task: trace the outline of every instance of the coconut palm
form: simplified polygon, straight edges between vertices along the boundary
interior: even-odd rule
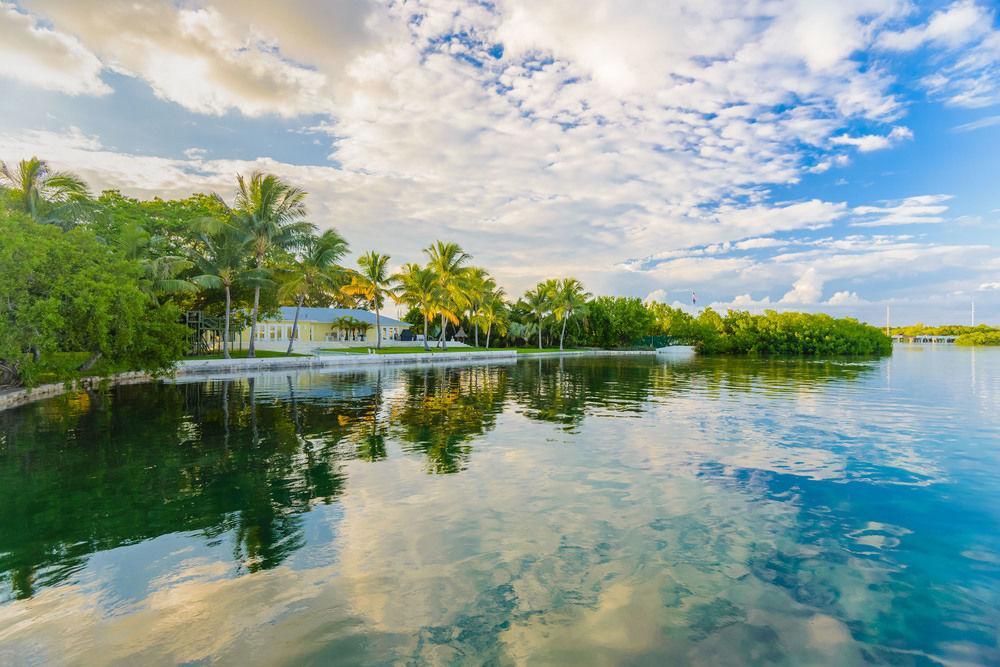
[[[507,332],[507,306],[504,300],[504,289],[496,287],[483,302],[480,308],[480,315],[482,324],[486,327],[486,349],[489,349],[492,330],[496,329],[502,335]]]
[[[457,322],[457,314],[467,301],[463,281],[467,272],[467,264],[471,257],[456,244],[438,241],[424,249],[429,259],[428,266],[436,275],[439,288],[437,309],[441,317],[441,329],[439,345],[446,350],[446,320]]]
[[[248,239],[255,270],[264,271],[266,258],[275,252],[285,252],[301,248],[315,232],[315,226],[303,220],[306,214],[305,192],[284,182],[275,175],[253,172],[248,180],[237,174],[237,188],[235,204],[231,211],[234,226]],[[254,358],[261,285],[258,281],[254,288],[254,298],[251,319],[251,328],[248,357]]]
[[[139,280],[139,287],[154,300],[158,301],[159,297],[166,295],[192,293],[198,290],[198,286],[191,281],[178,278],[180,274],[193,266],[192,261],[179,255],[160,254],[164,238],[157,236],[152,236],[140,224],[127,224],[114,244],[125,257],[138,263],[143,271],[143,275]]]
[[[552,305],[553,281],[548,281],[538,284],[535,288],[526,292],[523,298],[531,313],[536,317],[537,321],[538,349],[542,349],[542,332],[543,320],[550,311]]]
[[[278,293],[284,298],[294,298],[296,305],[291,334],[286,354],[291,354],[298,332],[297,327],[301,308],[307,297],[317,289],[334,290],[345,272],[336,264],[349,250],[348,242],[335,230],[329,229],[319,236],[313,236],[308,239],[289,271],[289,276]]]
[[[469,317],[474,329],[474,346],[479,348],[479,329],[482,318],[482,307],[497,286],[495,281],[483,267],[470,267],[466,272],[463,282],[463,288],[466,298],[466,303],[469,313]]]
[[[375,325],[377,338],[376,348],[381,348],[382,337],[380,323],[380,309],[384,305],[386,296],[395,299],[395,294],[391,287],[392,280],[387,267],[390,257],[370,250],[359,258],[358,263],[360,270],[353,272],[350,282],[341,289],[347,294],[363,298],[371,304],[375,313],[376,321]]]
[[[0,160],[0,184],[10,189],[19,208],[37,222],[58,224],[65,227],[69,223],[73,213],[90,197],[85,183],[77,176],[69,172],[53,172],[46,161],[33,157],[31,159],[20,161],[16,169],[12,169],[5,163]]]
[[[566,278],[557,282],[552,295],[552,311],[558,321],[562,322],[559,348],[561,352],[564,348],[564,339],[568,320],[574,315],[583,313],[586,308],[586,302],[592,295],[584,290],[583,285],[576,278]]]
[[[436,274],[432,270],[413,263],[405,264],[400,272],[393,277],[397,285],[396,293],[399,301],[419,310],[423,317],[423,339],[425,351],[429,351],[428,336],[429,321],[437,312],[439,288]]]
[[[225,313],[223,343],[223,357],[230,358],[229,346],[232,297],[232,288],[239,282],[246,282],[258,286],[266,281],[261,270],[245,270],[244,266],[250,242],[246,237],[230,227],[219,225],[208,226],[203,224],[192,227],[192,235],[195,242],[190,257],[198,275],[191,278],[191,282],[200,287],[211,289],[223,289],[225,296]]]

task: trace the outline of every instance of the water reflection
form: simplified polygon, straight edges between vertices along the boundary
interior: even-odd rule
[[[998,418],[990,407],[1000,398],[998,357],[901,356],[881,363],[710,359],[667,364],[651,358],[535,359],[511,365],[368,368],[339,374],[299,373],[117,388],[105,393],[79,393],[0,414],[0,573],[7,603],[0,606],[0,662],[38,645],[82,663],[111,649],[123,660],[182,661],[240,657],[368,662],[662,661],[839,663],[910,662],[944,658],[986,663],[994,658],[1000,583]],[[185,637],[183,648],[123,626],[100,636],[131,638],[113,646],[87,631],[89,624],[120,618]],[[241,632],[261,638],[244,650]],[[971,375],[934,375],[958,367]],[[919,389],[936,380],[932,398]],[[186,618],[197,607],[198,627]]]

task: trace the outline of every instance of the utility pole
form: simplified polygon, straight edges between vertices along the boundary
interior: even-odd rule
[[[890,307],[887,303],[886,308],[886,326],[885,330],[887,336],[891,336],[890,329]]]
[[[975,315],[975,304],[973,299],[971,302],[971,326],[974,327],[976,326]]]

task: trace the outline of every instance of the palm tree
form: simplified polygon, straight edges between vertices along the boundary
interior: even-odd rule
[[[456,244],[438,241],[423,250],[429,258],[429,268],[436,274],[439,288],[437,309],[441,316],[441,330],[439,344],[446,350],[446,318],[456,323],[457,317],[456,313],[466,300],[463,283],[467,269],[466,264],[472,258]]]
[[[253,257],[254,267],[259,271],[263,271],[266,257],[276,251],[289,251],[302,247],[315,232],[315,226],[301,219],[307,214],[304,202],[306,192],[286,183],[275,175],[253,172],[248,180],[237,174],[237,189],[235,205],[231,212],[236,227],[247,237]],[[248,358],[254,358],[261,283],[255,284]]]
[[[474,346],[479,348],[479,327],[482,320],[482,306],[490,296],[496,287],[496,282],[483,267],[471,267],[467,271],[463,281],[467,304],[469,311],[470,320],[474,328]]]
[[[544,317],[547,315],[551,308],[552,296],[552,280],[538,284],[533,290],[528,290],[524,296],[524,300],[530,311],[537,318],[538,340],[538,348],[542,349],[542,326]]]
[[[567,322],[573,315],[583,312],[586,308],[586,302],[592,295],[584,290],[583,285],[576,278],[567,278],[557,282],[553,295],[553,313],[557,319],[562,321],[559,350],[563,350]]]
[[[20,161],[16,170],[12,170],[6,163],[0,161],[0,185],[6,185],[14,195],[18,208],[38,222],[66,224],[68,215],[88,199],[89,193],[85,184],[80,178],[69,172],[53,172],[46,161],[34,157]]]
[[[139,281],[139,288],[156,301],[163,295],[190,293],[197,291],[198,287],[195,283],[177,277],[183,272],[192,267],[193,263],[188,259],[179,255],[159,254],[164,238],[157,236],[151,236],[141,224],[128,224],[123,229],[115,244],[125,257],[138,263],[144,272]]]
[[[439,287],[436,274],[430,268],[425,268],[413,263],[405,264],[400,273],[396,274],[392,279],[398,284],[396,293],[399,300],[413,308],[417,308],[421,312],[424,322],[423,329],[424,349],[429,352],[428,335],[429,320],[437,313]]]
[[[297,327],[301,308],[305,300],[315,289],[335,290],[339,277],[344,273],[336,263],[348,252],[349,247],[347,241],[336,231],[331,229],[318,236],[311,236],[304,245],[291,270],[291,275],[281,288],[281,295],[285,297],[294,297],[296,306],[292,329],[286,354],[291,354],[298,331]]]
[[[391,287],[392,278],[389,276],[387,266],[390,257],[370,250],[358,259],[360,270],[352,274],[350,283],[341,289],[348,295],[361,297],[370,302],[375,312],[376,318],[377,349],[381,348],[380,308],[384,305],[385,297],[388,296],[395,299],[395,294]]]
[[[263,278],[258,270],[244,271],[244,264],[250,240],[232,228],[219,224],[212,225],[198,224],[192,229],[195,246],[191,251],[191,260],[199,274],[191,278],[191,282],[201,287],[212,289],[223,289],[225,294],[225,316],[223,342],[223,358],[230,358],[229,346],[231,313],[231,291],[235,284],[242,281],[260,283]]]
[[[504,289],[496,287],[488,296],[484,301],[480,309],[482,322],[486,327],[486,349],[489,349],[491,334],[494,328],[502,334],[507,333],[507,306],[504,300]]]

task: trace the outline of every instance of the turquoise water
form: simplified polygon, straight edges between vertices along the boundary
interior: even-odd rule
[[[856,362],[707,359],[675,364],[649,357],[540,359],[488,366],[383,367],[336,373],[307,372],[120,387],[104,393],[70,395],[0,413],[0,664],[789,664],[999,664],[1000,656],[1000,350],[901,345],[890,359]]]

